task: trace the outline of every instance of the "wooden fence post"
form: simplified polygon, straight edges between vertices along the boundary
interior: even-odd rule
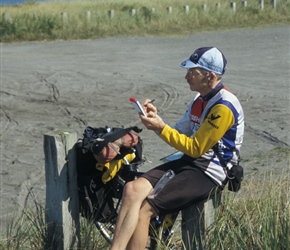
[[[188,5],[184,5],[183,7],[184,11],[186,14],[189,13],[189,6]]]
[[[264,0],[261,0],[259,1],[261,10],[264,10]]]
[[[207,200],[194,204],[187,208],[182,211],[182,239],[184,246],[182,247],[186,250],[201,250],[206,249],[206,243],[204,238],[206,230],[214,223],[215,217],[215,209],[220,205],[221,199],[221,192],[218,192],[217,194]]]
[[[76,162],[76,158],[74,150],[74,145],[77,140],[77,134],[61,131],[45,134],[44,137],[45,170],[46,182],[46,213],[47,235],[47,249],[62,250],[76,249],[79,243],[79,218],[78,195],[77,185]]]
[[[136,14],[136,9],[130,9],[130,14],[131,16],[135,16]]]
[[[4,23],[12,23],[12,19],[9,14],[10,13],[4,12],[2,15],[2,19]]]
[[[245,9],[247,6],[247,1],[242,1],[242,5]]]
[[[68,20],[68,16],[67,12],[62,12],[61,14],[62,20],[65,24]]]
[[[231,2],[230,5],[231,9],[232,7],[232,11],[235,15],[236,11],[236,2]]]
[[[114,10],[109,10],[108,13],[110,19],[113,19],[114,17]]]
[[[86,17],[87,23],[90,23],[91,19],[91,11],[86,11]]]

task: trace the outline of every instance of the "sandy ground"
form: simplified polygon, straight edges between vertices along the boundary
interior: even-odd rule
[[[223,81],[228,88],[238,96],[244,108],[246,123],[245,137],[242,152],[246,173],[253,171],[259,172],[275,168],[280,171],[284,169],[289,170],[289,153],[290,138],[289,133],[290,121],[289,104],[290,68],[289,64],[290,52],[290,26],[273,27],[193,34],[185,37],[166,38],[146,37],[125,37],[83,41],[66,41],[6,44],[1,44],[1,104],[0,115],[1,119],[0,220],[0,232],[5,232],[5,222],[13,213],[22,210],[28,190],[32,189],[39,200],[44,200],[45,188],[44,155],[43,150],[43,136],[46,132],[57,129],[66,129],[77,132],[80,137],[86,125],[97,126],[142,125],[128,100],[129,96],[143,100],[147,98],[154,98],[162,116],[167,122],[173,124],[184,112],[194,93],[189,91],[188,85],[184,79],[185,71],[179,67],[180,62],[187,58],[197,47],[213,45],[219,47],[225,54],[228,60],[228,68]],[[146,164],[143,170],[149,169],[158,164],[160,158],[175,151],[149,131],[145,130],[141,134],[145,143],[144,154],[153,164]],[[278,147],[286,148],[286,154],[273,156],[272,150]],[[254,162],[257,157],[262,157]]]

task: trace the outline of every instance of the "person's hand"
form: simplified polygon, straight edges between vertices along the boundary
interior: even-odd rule
[[[161,132],[163,129],[165,125],[164,121],[162,119],[157,113],[157,108],[151,103],[148,102],[151,100],[146,100],[143,105],[144,109],[147,114],[147,117],[140,115],[140,119],[147,129],[156,131]],[[145,105],[146,103],[146,107]]]
[[[155,113],[156,115],[157,113],[157,109],[153,104],[150,99],[146,99],[142,104],[144,110],[147,115],[151,112]]]

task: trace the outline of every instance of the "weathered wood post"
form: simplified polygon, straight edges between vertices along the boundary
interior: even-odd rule
[[[184,11],[187,15],[189,12],[189,6],[188,5],[184,5],[183,8]]]
[[[231,8],[233,13],[235,14],[236,12],[236,2],[231,2],[230,5]]]
[[[245,9],[247,6],[247,1],[242,1],[242,5]]]
[[[130,11],[129,11],[131,16],[135,16],[136,14],[136,9],[130,9]]]
[[[91,11],[86,11],[86,17],[87,23],[90,23],[91,19]]]
[[[259,1],[260,5],[260,9],[263,10],[264,10],[264,0],[261,0]]]
[[[77,134],[61,131],[44,134],[45,173],[46,179],[46,212],[47,236],[48,244],[47,249],[62,250],[76,249],[79,242],[79,219],[78,196],[77,184],[76,163],[76,158],[74,150],[74,145],[77,140]]]
[[[182,239],[184,246],[183,246],[185,250],[201,250],[206,249],[205,234],[206,230],[214,223],[215,219],[215,209],[220,205],[221,199],[221,192],[219,192],[207,200],[194,204],[187,208],[182,211]]]
[[[68,20],[68,16],[67,12],[62,12],[61,15],[63,23],[66,23]]]
[[[271,4],[274,9],[276,9],[277,1],[278,0],[271,0]]]
[[[169,15],[170,14],[172,13],[172,7],[170,6],[166,8]]]
[[[2,19],[4,23],[12,23],[12,19],[9,14],[10,13],[4,12],[2,15]]]
[[[109,10],[108,13],[110,19],[113,19],[114,17],[114,10]]]

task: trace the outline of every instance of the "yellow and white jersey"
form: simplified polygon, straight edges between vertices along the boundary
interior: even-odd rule
[[[229,168],[238,162],[240,152],[240,148],[243,141],[244,127],[244,114],[240,103],[236,96],[230,92],[220,83],[217,87],[204,97],[197,94],[190,104],[187,110],[181,119],[176,124],[173,128],[168,125],[166,125],[160,134],[160,137],[169,144],[178,150],[191,157],[194,164],[199,167],[218,184],[223,186],[226,177],[222,166],[212,148],[217,144],[219,152],[222,157]]]

